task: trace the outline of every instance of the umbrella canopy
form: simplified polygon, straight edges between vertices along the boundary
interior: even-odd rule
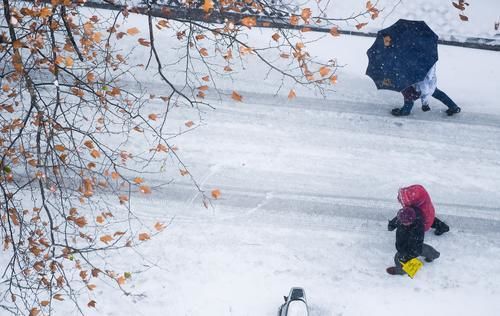
[[[378,32],[374,44],[368,49],[367,53],[369,61],[366,73],[375,83],[378,89],[384,89],[400,91],[413,84],[423,80],[430,69],[438,60],[438,52],[437,48],[438,36],[422,21],[415,21],[400,19],[396,23],[389,27]]]

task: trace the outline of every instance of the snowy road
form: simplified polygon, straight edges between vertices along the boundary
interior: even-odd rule
[[[192,187],[182,179],[156,193],[149,199],[132,200],[144,218],[174,220],[167,230],[140,252],[159,255],[159,266],[138,277],[133,289],[147,297],[107,312],[111,315],[133,310],[135,315],[275,315],[281,300],[291,286],[304,286],[311,305],[311,315],[386,315],[405,310],[405,315],[421,315],[423,309],[427,315],[487,315],[500,309],[497,298],[500,293],[500,191],[500,115],[466,111],[454,118],[445,117],[443,106],[434,102],[431,113],[422,113],[416,104],[413,117],[399,119],[388,116],[389,105],[350,101],[342,97],[335,100],[299,99],[292,102],[269,96],[246,94],[249,103],[220,103],[215,110],[203,114],[205,125],[181,137],[178,144],[183,158],[202,186],[208,190],[217,187],[222,193],[220,200],[214,202],[215,209],[204,210]],[[398,210],[396,195],[398,187],[420,182],[428,188],[440,217],[450,224],[452,232],[440,237],[428,234],[426,241],[442,252],[442,258],[425,266],[415,279],[388,276],[384,269],[391,264],[394,251],[394,234],[386,231],[387,220]],[[182,122],[194,114],[180,109],[170,119]],[[408,305],[421,306],[422,309],[408,309]],[[363,85],[353,79],[350,85]]]

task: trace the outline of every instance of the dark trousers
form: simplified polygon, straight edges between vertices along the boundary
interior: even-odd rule
[[[429,261],[439,258],[440,254],[440,253],[431,246],[427,244],[424,243],[422,246],[422,250],[419,256],[422,256]],[[397,252],[395,255],[394,259],[396,270],[398,274],[404,274],[405,272],[403,271],[401,261],[405,262],[411,259],[412,258],[408,258],[403,254]]]
[[[421,96],[412,86],[402,91],[404,99],[404,104],[400,111],[406,113],[410,113],[415,101]],[[450,109],[455,109],[459,106],[445,93],[439,89],[437,87],[432,95],[432,97],[440,101]]]

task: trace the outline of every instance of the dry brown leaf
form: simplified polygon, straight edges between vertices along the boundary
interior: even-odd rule
[[[194,125],[194,122],[190,120],[191,121],[188,121],[184,123],[186,127],[190,128],[191,127]]]
[[[154,228],[158,231],[163,231],[161,230],[165,229],[165,225],[159,222],[156,222],[154,226]]]
[[[257,25],[256,17],[246,17],[242,19],[241,19],[240,23],[243,25],[248,27],[249,28],[250,28]]]
[[[210,10],[214,8],[214,4],[212,0],[204,0],[203,7],[202,5],[203,11],[208,13]]]
[[[68,56],[66,57],[65,58],[65,63],[66,67],[70,68],[72,67],[74,62],[72,58]]]
[[[149,114],[148,117],[150,120],[156,121],[158,117],[158,115],[153,113],[151,114]]]
[[[150,46],[150,42],[147,40],[143,38],[139,38],[138,40],[139,44],[142,44],[140,45],[148,47]]]
[[[39,315],[40,311],[38,308],[32,308],[30,311],[30,312],[29,316],[35,316]]]
[[[77,226],[82,228],[83,227],[87,225],[87,221],[85,217],[83,216],[79,217],[75,219],[74,218],[74,222]]]
[[[94,300],[90,300],[92,301],[89,301],[87,305],[90,309],[91,306],[91,308],[95,308],[96,304],[96,301]]]
[[[208,83],[209,79],[209,76],[208,75],[203,77],[202,78],[203,81],[207,81]]]
[[[109,235],[103,235],[105,236],[101,236],[100,239],[100,240],[106,244],[107,244],[113,240],[113,237]]]
[[[104,221],[104,217],[99,215],[99,216],[96,217],[96,222],[100,224],[102,224]]]
[[[340,34],[338,28],[339,27],[333,27],[329,30],[331,31],[329,32],[331,35],[337,37],[335,36],[340,36]]]
[[[356,25],[356,27],[359,31],[361,29],[369,23],[360,23]]]
[[[272,36],[272,39],[277,42],[280,38],[280,35],[278,33],[274,33]]]
[[[133,182],[136,184],[140,184],[144,182],[143,178],[137,177],[133,179]]]
[[[319,71],[320,75],[323,77],[327,76],[330,72],[330,68],[326,66],[322,66]]]
[[[64,299],[62,295],[63,294],[58,294],[60,293],[56,294],[53,296],[53,299],[60,300],[58,301],[63,301]]]
[[[459,14],[460,19],[463,21],[467,21],[470,19],[466,16],[461,14]]]
[[[84,143],[84,144],[87,148],[92,149],[94,148],[94,143],[90,140],[86,140]]]
[[[242,102],[242,98],[243,98],[240,94],[235,91],[233,91],[231,97],[234,101],[235,100],[239,102]]]
[[[205,57],[209,56],[208,55],[208,52],[206,48],[201,48],[199,51],[200,55],[201,55]]]
[[[64,151],[66,150],[65,146],[58,144],[59,145],[55,145],[54,148],[55,150],[60,151]]]
[[[145,185],[139,187],[141,193],[146,194],[151,194],[151,192],[152,192],[150,187]]]
[[[301,13],[301,17],[304,21],[305,22],[307,23],[309,20],[312,14],[312,13],[310,8],[304,8]]]
[[[220,197],[221,193],[219,189],[215,189],[211,191],[211,195],[214,199],[218,199]]]
[[[291,89],[288,95],[288,99],[290,100],[296,97],[296,93],[294,89]]]
[[[128,34],[132,36],[136,35],[140,33],[139,29],[137,27],[133,27],[128,29],[127,28],[127,32],[126,30],[127,34]]]
[[[117,278],[117,281],[119,285],[124,285],[126,280],[127,279],[123,276],[121,276]]]
[[[90,152],[90,154],[93,158],[97,158],[96,159],[100,157],[100,152],[98,150],[94,149]]]
[[[150,239],[150,235],[147,233],[140,233],[138,238],[139,238],[140,241],[145,241]]]

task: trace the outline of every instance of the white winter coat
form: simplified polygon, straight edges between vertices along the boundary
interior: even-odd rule
[[[423,105],[427,105],[429,104],[429,100],[432,95],[434,92],[437,86],[436,68],[436,64],[434,64],[428,72],[426,76],[423,81],[418,82],[414,84],[415,88],[420,94],[421,101]]]

